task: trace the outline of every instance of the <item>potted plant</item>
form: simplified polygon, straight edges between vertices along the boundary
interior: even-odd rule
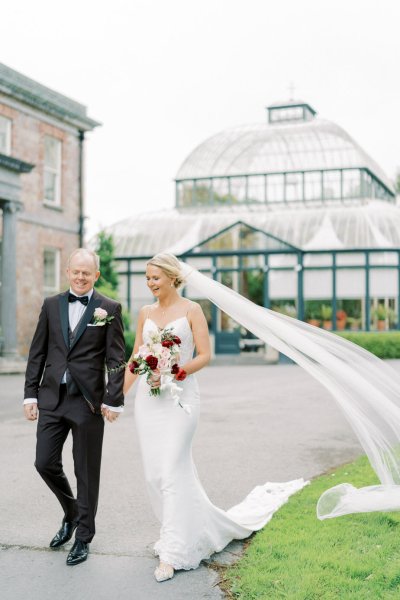
[[[347,319],[347,313],[342,309],[340,309],[336,311],[336,329],[339,330],[344,330],[346,325]]]
[[[321,315],[323,323],[323,328],[331,330],[332,328],[332,307],[329,305],[322,304],[321,309]]]
[[[396,328],[398,319],[397,320],[397,315],[396,311],[392,308],[389,308],[388,311],[388,315],[389,329],[391,329]]]
[[[349,317],[348,316],[347,321],[350,327],[350,330],[355,331],[356,331],[360,330],[361,322],[361,318],[357,317]]]
[[[314,326],[319,327],[321,323],[321,319],[320,314],[317,308],[313,307],[314,308],[308,308],[306,311],[306,322]]]
[[[388,312],[386,308],[383,303],[378,303],[377,307],[374,310],[374,315],[377,321],[377,329],[381,331],[386,329],[386,320],[388,313]]]

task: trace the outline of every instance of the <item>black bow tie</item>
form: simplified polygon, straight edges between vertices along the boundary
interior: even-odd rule
[[[81,296],[79,297],[71,293],[69,293],[68,298],[68,302],[72,303],[77,301],[81,302],[84,306],[87,306],[89,301],[89,300],[88,296]]]

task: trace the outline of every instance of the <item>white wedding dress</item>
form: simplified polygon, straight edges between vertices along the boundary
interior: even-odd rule
[[[220,551],[233,539],[243,539],[266,524],[275,512],[291,495],[307,484],[301,479],[283,483],[267,483],[254,489],[243,502],[227,511],[221,510],[212,504],[200,483],[192,457],[192,441],[200,413],[200,396],[196,377],[191,375],[178,385],[183,389],[179,401],[190,406],[190,413],[175,405],[168,391],[164,391],[158,396],[151,396],[145,376],[140,377],[135,404],[135,417],[148,491],[154,511],[161,524],[160,537],[154,548],[161,561],[170,564],[176,569],[196,569],[201,561]],[[193,337],[188,319],[183,317],[167,324],[181,340],[180,364],[184,364],[192,358],[194,349]],[[157,325],[147,317],[143,330],[144,343],[149,342],[149,333],[157,329]]]

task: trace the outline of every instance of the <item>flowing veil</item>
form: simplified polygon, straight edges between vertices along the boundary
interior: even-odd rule
[[[181,263],[182,273],[187,283],[252,333],[290,358],[307,371],[329,391],[340,407],[357,436],[381,484],[358,489],[349,484],[340,484],[324,492],[318,501],[317,515],[320,520],[351,513],[362,512],[400,510],[400,376],[390,367],[372,354],[343,338],[300,321],[257,305],[216,281],[204,275],[189,265]]]

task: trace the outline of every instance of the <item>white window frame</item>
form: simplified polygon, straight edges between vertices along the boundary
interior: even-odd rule
[[[62,143],[59,139],[49,135],[45,135],[44,148],[44,174],[43,178],[44,192],[44,204],[51,206],[61,206],[61,185]],[[57,142],[57,147],[56,166],[54,167],[46,164],[46,139],[50,139],[53,141]],[[46,177],[46,173],[48,173],[55,176],[55,182],[54,199],[50,198],[46,198],[46,187],[45,183]]]
[[[45,297],[56,294],[60,291],[60,249],[53,247],[45,247],[43,253],[43,292]],[[46,253],[50,253],[54,255],[54,285],[46,285],[45,260]]]
[[[11,155],[11,137],[12,125],[12,121],[10,118],[3,116],[5,115],[0,115],[0,121],[1,121],[6,124],[5,125],[6,141],[5,148],[0,147],[0,153],[7,155]]]

